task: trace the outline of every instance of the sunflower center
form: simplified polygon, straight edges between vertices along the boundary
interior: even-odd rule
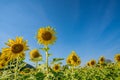
[[[94,65],[96,63],[93,61],[92,60],[91,65]]]
[[[80,61],[78,61],[78,64],[80,64]]]
[[[15,53],[21,53],[19,52],[23,51],[23,45],[21,44],[16,44],[12,46],[12,52]]]
[[[87,63],[88,66],[91,64]]]
[[[40,56],[38,52],[34,52],[36,53],[32,54],[33,58],[38,58]]]
[[[3,63],[1,63],[2,68],[4,66],[6,65]]]
[[[77,62],[77,58],[78,57],[74,56],[72,57],[73,61]]]
[[[119,57],[118,55],[117,60],[120,61],[120,56]]]
[[[69,60],[68,58],[68,63],[71,64],[70,58]]]
[[[7,61],[10,59],[7,57],[5,57],[4,60]]]
[[[55,70],[58,70],[60,68],[57,66],[55,66]]]
[[[102,57],[100,61],[104,61],[104,57],[103,59]]]
[[[52,36],[53,35],[49,32],[47,31],[44,33],[42,33],[42,38],[46,41],[51,40]]]

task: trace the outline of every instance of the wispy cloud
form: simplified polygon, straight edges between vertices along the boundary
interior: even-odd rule
[[[116,3],[114,0],[110,0],[110,1],[104,12],[104,14],[101,18],[99,26],[100,28],[100,34],[102,34],[105,30],[106,28],[107,30],[107,26],[108,28],[110,24],[114,18],[115,7]]]

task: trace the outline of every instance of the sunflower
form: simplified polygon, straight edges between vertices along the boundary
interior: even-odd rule
[[[93,59],[89,62],[90,66],[94,66],[96,63],[97,62]]]
[[[104,56],[101,56],[99,59],[99,63],[102,64],[104,64],[105,60]]]
[[[42,56],[37,49],[32,49],[34,50],[31,50],[29,54],[30,54],[30,59],[33,61],[37,61],[41,60]]]
[[[8,43],[5,44],[9,47],[7,47],[2,49],[2,51],[4,54],[8,54],[7,55],[12,57],[12,59],[14,59],[20,56],[21,58],[22,56],[22,58],[26,56],[22,54],[24,54],[24,51],[28,50],[27,41],[24,41],[22,37],[16,37],[16,40],[10,39],[9,38]]]
[[[67,65],[68,64],[71,64],[70,55],[69,55],[66,60]]]
[[[10,57],[9,56],[5,56],[0,59],[8,63],[10,61]]]
[[[54,29],[49,26],[48,26],[44,28],[40,28],[37,33],[36,37],[38,41],[38,43],[42,44],[46,46],[50,44],[53,44],[56,40],[56,36],[55,35],[56,33]]]
[[[9,60],[6,58],[2,59],[4,58],[0,58],[0,69],[3,68],[8,64]]]
[[[114,58],[116,62],[120,62],[120,54],[116,54]]]
[[[11,59],[11,55],[5,54],[6,53],[1,53],[0,60],[1,61],[5,61],[7,64]]]
[[[75,51],[72,51],[71,53],[66,60],[67,64],[72,64],[70,65],[76,66],[80,65],[81,62],[79,57],[78,56]]]
[[[53,69],[55,72],[59,72],[60,70],[60,64],[54,64]]]
[[[87,66],[90,66],[90,62],[87,62]]]
[[[0,69],[5,67],[7,63],[6,62],[2,60],[1,62],[0,60]]]
[[[66,63],[69,64],[71,64],[71,62],[69,58],[67,60],[66,58]]]

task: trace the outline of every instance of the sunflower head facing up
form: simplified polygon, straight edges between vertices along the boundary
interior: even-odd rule
[[[97,63],[96,62],[93,58],[92,60],[90,60],[89,64],[91,65],[89,66],[93,66]]]
[[[55,64],[53,65],[53,69],[55,72],[59,72],[60,70],[60,64]]]
[[[120,62],[120,54],[116,54],[114,58],[116,62]]]
[[[104,64],[105,60],[105,58],[106,57],[102,56],[100,57],[98,62],[100,63],[98,64]]]
[[[72,51],[71,53],[66,60],[67,64],[74,65],[72,66],[76,66],[80,65],[81,61],[79,57],[78,56],[75,51]]]
[[[48,26],[44,28],[40,28],[37,33],[36,37],[38,41],[38,43],[39,43],[46,46],[50,44],[53,44],[56,40],[56,36],[55,35],[56,33],[54,29],[49,26]]]
[[[22,54],[24,54],[24,51],[28,50],[27,41],[24,41],[22,37],[16,37],[16,39],[15,40],[11,39],[10,38],[6,44],[8,47],[2,49],[2,51],[3,53],[8,55],[12,57],[12,59],[17,58],[19,56],[23,57],[26,56]]]
[[[29,54],[30,54],[30,59],[33,61],[40,61],[38,60],[42,58],[42,56],[37,49],[32,49],[34,50],[31,50]]]

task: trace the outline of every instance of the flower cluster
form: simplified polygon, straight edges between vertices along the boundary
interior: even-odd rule
[[[81,62],[80,58],[79,57],[76,53],[75,51],[72,51],[70,55],[68,56],[66,60],[67,64],[74,66],[79,66]]]
[[[114,57],[115,62],[106,62],[106,60],[104,56],[100,56],[98,60],[92,59],[90,61],[89,60],[85,66],[80,66],[81,62],[81,60],[80,58],[75,51],[72,51],[68,56],[66,59],[66,63],[64,66],[61,61],[62,60],[64,60],[64,58],[53,58],[53,61],[49,61],[49,57],[52,55],[49,52],[50,48],[49,44],[50,45],[54,44],[56,40],[56,33],[55,29],[49,26],[45,27],[43,27],[39,28],[37,33],[36,36],[37,41],[38,39],[38,44],[42,45],[42,47],[38,48],[31,49],[29,52],[29,60],[35,63],[36,67],[25,63],[23,60],[25,59],[26,51],[29,50],[29,46],[27,44],[27,40],[25,40],[21,37],[17,37],[14,39],[9,39],[8,42],[5,43],[6,47],[2,48],[2,50],[0,54],[0,80],[41,80],[120,80],[120,54],[116,54]],[[44,53],[45,51],[46,58],[44,61],[41,53],[41,49]],[[43,64],[38,64],[41,62],[43,62]],[[51,64],[48,63],[51,62]]]

